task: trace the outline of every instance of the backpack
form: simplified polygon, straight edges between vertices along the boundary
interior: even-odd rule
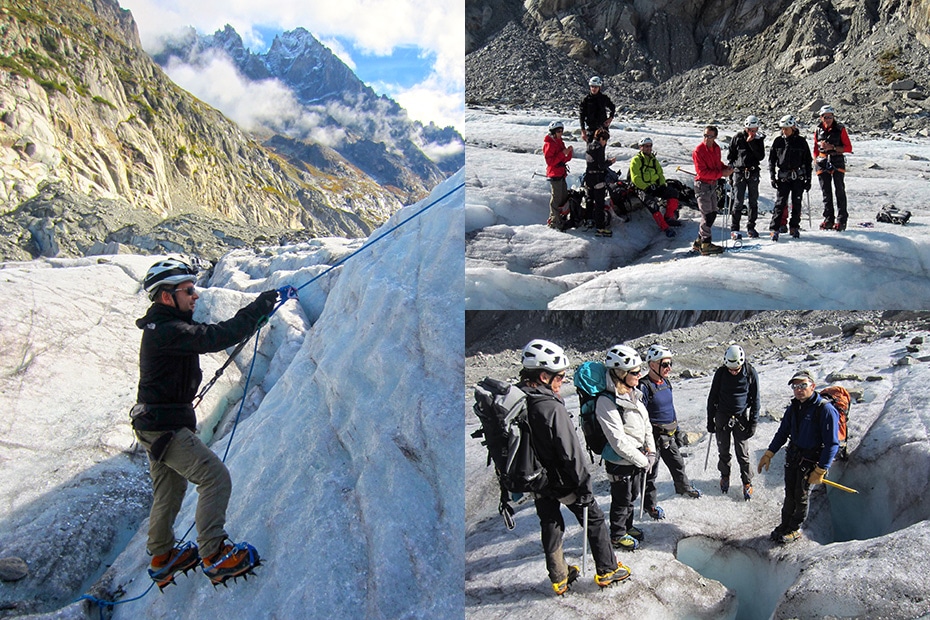
[[[679,203],[697,209],[697,201],[693,187],[687,185],[676,179],[667,179],[666,183],[669,187],[678,191],[679,199]]]
[[[912,212],[899,209],[892,204],[888,204],[882,206],[876,217],[877,221],[886,223],[890,223],[904,225],[908,222]]]
[[[602,394],[613,397],[612,393],[607,389],[607,368],[602,362],[589,361],[582,364],[574,374],[573,381],[579,398],[581,426],[587,448],[593,462],[596,455],[600,456],[607,444],[607,439],[600,424],[596,418],[595,411],[597,398]]]
[[[841,458],[845,458],[847,453],[846,449],[847,441],[847,426],[848,414],[851,402],[851,398],[849,392],[841,386],[833,385],[825,388],[819,392],[821,397],[831,403],[837,411],[839,415],[838,436],[840,447],[840,453]]]
[[[583,191],[575,189],[569,189],[567,199],[560,210],[563,224],[560,230],[564,231],[573,228],[582,226],[586,218],[585,207],[585,195]]]
[[[538,492],[548,485],[546,473],[535,452],[527,416],[526,394],[514,385],[487,377],[476,385],[474,411],[483,426],[471,435],[475,438],[485,437],[482,443],[488,450],[488,466],[493,462],[502,491],[502,504],[506,504],[507,492],[517,493]]]

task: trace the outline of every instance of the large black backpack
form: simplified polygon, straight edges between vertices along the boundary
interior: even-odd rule
[[[488,450],[488,466],[493,462],[501,490],[501,503],[499,509],[509,528],[513,528],[512,509],[509,505],[510,493],[538,492],[547,486],[548,480],[545,470],[536,454],[527,415],[526,393],[511,384],[486,377],[477,384],[474,391],[475,401],[473,408],[482,425],[471,437],[485,439],[482,443]]]

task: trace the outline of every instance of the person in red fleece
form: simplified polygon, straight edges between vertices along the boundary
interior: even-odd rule
[[[564,124],[560,121],[554,121],[549,124],[549,131],[544,140],[543,152],[547,167],[546,175],[551,187],[549,226],[562,231],[564,223],[561,210],[568,198],[568,189],[566,181],[568,170],[567,164],[573,157],[573,146],[566,147],[562,139]]]
[[[835,120],[835,109],[827,104],[818,110],[821,121],[815,130],[813,156],[817,163],[816,171],[823,196],[823,220],[820,229],[842,231],[846,229],[848,215],[845,188],[845,153],[851,153],[853,149],[845,126]],[[834,206],[833,195],[834,189],[836,196],[836,213],[834,218]]]
[[[733,172],[733,168],[723,163],[721,148],[716,143],[718,132],[716,126],[708,126],[704,129],[702,142],[693,150],[692,157],[696,172],[695,179],[695,195],[702,218],[698,237],[692,247],[704,255],[722,253],[725,249],[712,243],[712,227],[716,217],[717,196],[716,191],[717,183],[721,178],[730,176]]]

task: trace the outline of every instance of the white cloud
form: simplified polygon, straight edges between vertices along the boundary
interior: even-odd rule
[[[337,39],[323,39],[314,34],[314,36],[349,68],[354,72],[357,70],[357,66],[351,55]]]
[[[417,120],[424,124],[432,122],[441,127],[452,125],[462,134],[464,127],[464,92],[455,88],[454,84],[433,74],[422,82],[406,89],[386,84],[379,85],[384,89],[378,92],[384,92],[404,108],[411,119]]]

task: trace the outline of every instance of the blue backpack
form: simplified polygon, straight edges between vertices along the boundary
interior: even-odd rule
[[[595,407],[598,396],[603,395],[614,397],[613,393],[607,388],[607,368],[602,362],[589,361],[582,364],[574,374],[573,380],[579,399],[581,425],[588,451],[593,462],[595,455],[600,456],[608,443],[602,428],[595,415]]]

